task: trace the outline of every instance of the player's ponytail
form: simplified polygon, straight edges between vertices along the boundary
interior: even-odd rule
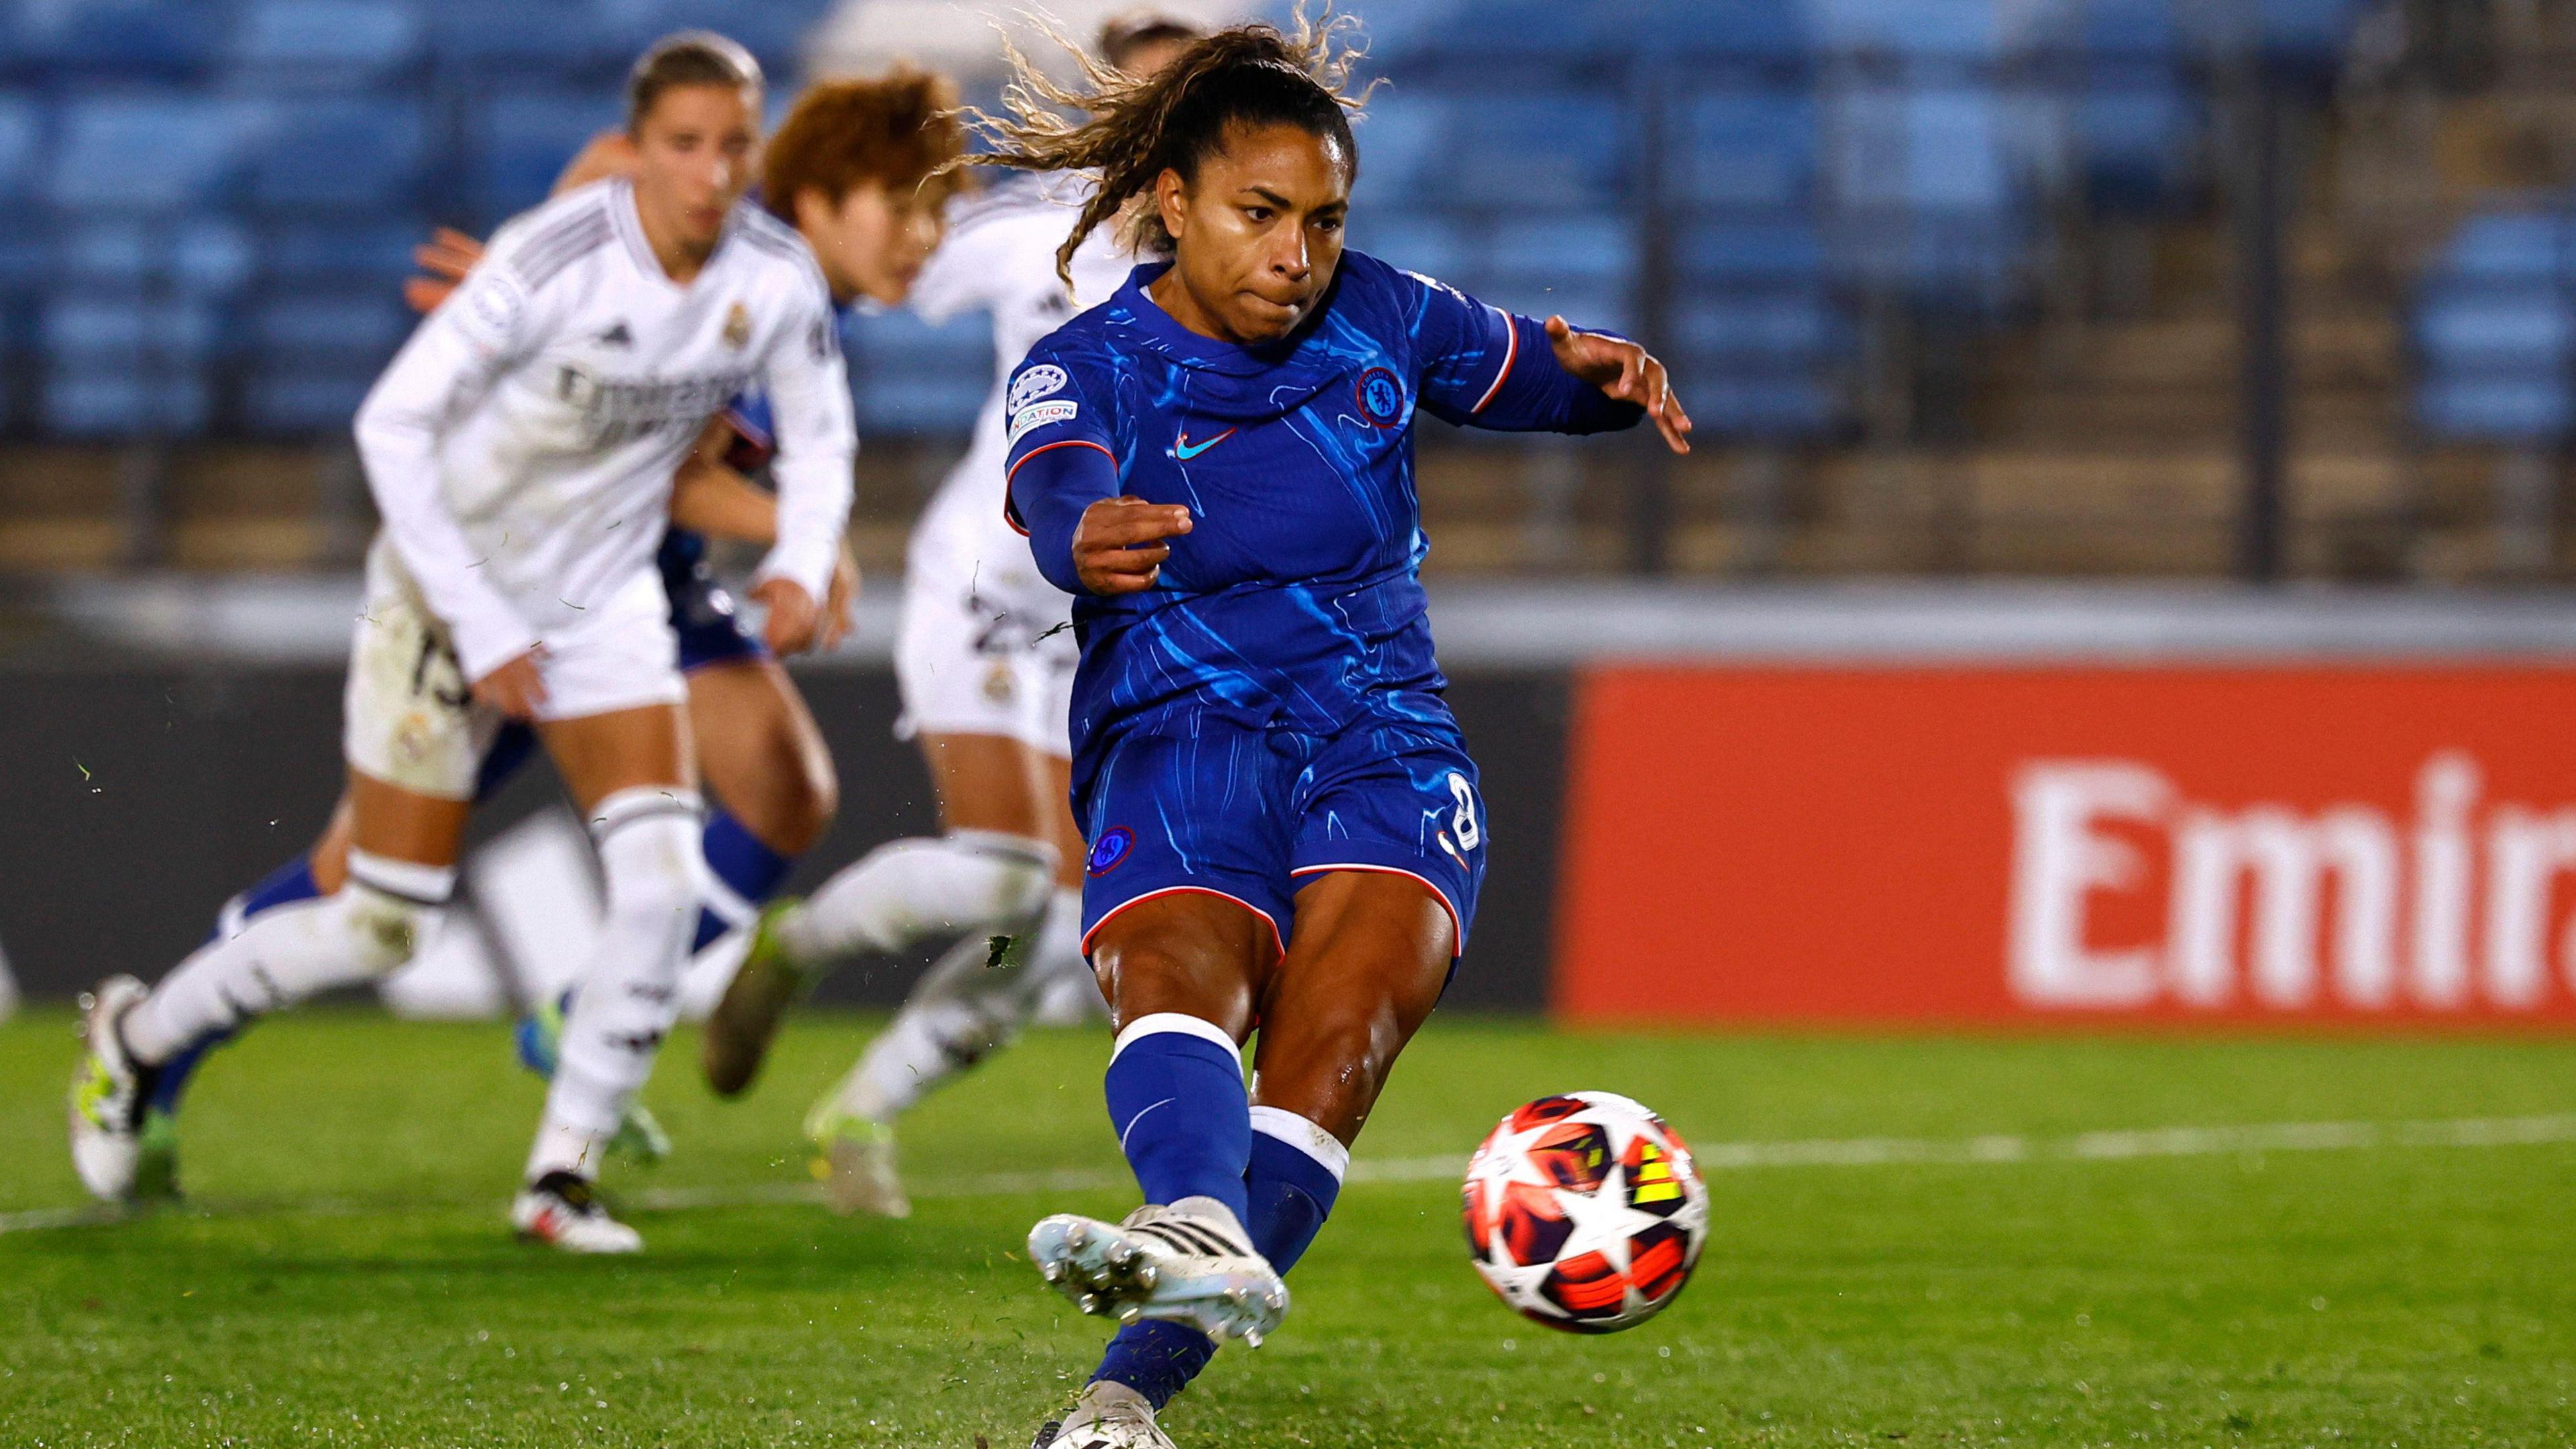
[[[1038,172],[1095,172],[1099,185],[1058,254],[1059,274],[1070,284],[1070,258],[1096,228],[1125,212],[1121,240],[1138,253],[1170,254],[1174,243],[1152,201],[1155,182],[1166,168],[1193,179],[1202,160],[1222,148],[1229,125],[1291,124],[1336,144],[1355,178],[1358,162],[1349,122],[1367,97],[1350,89],[1350,68],[1365,53],[1346,39],[1356,22],[1328,10],[1310,23],[1301,8],[1288,31],[1266,24],[1248,24],[1214,32],[1192,42],[1166,67],[1150,77],[1132,77],[1066,43],[1082,69],[1082,90],[1066,89],[1046,77],[1014,46],[1009,52],[1016,78],[1004,95],[1008,118],[976,112],[972,118],[993,149],[963,162]]]

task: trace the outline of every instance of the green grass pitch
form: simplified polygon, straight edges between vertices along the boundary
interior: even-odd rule
[[[1659,1321],[1611,1339],[1565,1337],[1508,1315],[1468,1267],[1448,1180],[1357,1180],[1294,1283],[1296,1311],[1265,1349],[1227,1352],[1166,1420],[1184,1448],[1784,1445],[2568,1445],[2576,1432],[2576,1045],[2550,1041],[1589,1035],[1455,1017],[1436,1021],[1406,1060],[1358,1155],[1364,1163],[1463,1155],[1507,1107],[1553,1089],[1608,1087],[1656,1104],[1711,1161],[1715,1232],[1692,1285]],[[208,1068],[188,1117],[189,1208],[116,1223],[48,1226],[80,1198],[62,1153],[60,1093],[72,1056],[67,1013],[39,1011],[0,1033],[0,1445],[1018,1446],[1085,1375],[1104,1332],[1045,1291],[1016,1254],[1028,1223],[1050,1209],[1126,1210],[1097,1088],[1104,1033],[1043,1033],[924,1106],[906,1126],[907,1171],[926,1196],[909,1222],[839,1221],[805,1200],[797,1115],[863,1042],[871,1022],[834,1015],[801,1020],[751,1099],[720,1105],[694,1082],[695,1037],[676,1037],[652,1092],[681,1149],[661,1170],[612,1172],[651,1248],[640,1261],[572,1261],[513,1244],[500,1215],[539,1100],[495,1025],[400,1024],[352,1010],[270,1022]],[[2142,1139],[2152,1151],[2084,1155],[2069,1142],[2095,1130],[2514,1119],[2501,1127]]]

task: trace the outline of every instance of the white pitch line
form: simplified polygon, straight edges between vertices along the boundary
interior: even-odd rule
[[[2055,1138],[2000,1134],[1951,1139],[1869,1138],[1703,1143],[1692,1150],[1702,1172],[1832,1167],[2005,1165],[2054,1162],[2112,1162],[2144,1159],[2341,1150],[2508,1147],[2576,1142],[2576,1113],[2543,1116],[2378,1122],[2342,1121],[2096,1131]],[[923,1183],[912,1194],[923,1200],[1115,1191],[1129,1186],[1127,1174],[1108,1170],[1064,1170],[987,1174]],[[820,1202],[823,1188],[815,1183],[768,1182],[683,1188],[643,1188],[618,1194],[621,1200],[643,1210],[660,1211]],[[1353,1183],[1410,1183],[1457,1180],[1465,1168],[1463,1156],[1355,1160],[1347,1176]],[[115,1223],[137,1214],[101,1205],[0,1213],[0,1234]],[[457,1201],[376,1207],[342,1198],[221,1210],[200,1216],[329,1215],[475,1205]]]

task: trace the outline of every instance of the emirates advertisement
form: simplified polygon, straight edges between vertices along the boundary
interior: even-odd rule
[[[2576,1027],[2576,669],[2561,667],[1817,668],[1616,667],[1587,672],[1577,685],[1553,1005],[1570,1019],[1625,1022],[2104,1024],[2111,1021]]]

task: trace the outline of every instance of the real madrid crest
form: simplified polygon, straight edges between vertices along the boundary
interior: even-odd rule
[[[747,309],[741,302],[737,301],[730,306],[721,336],[728,347],[739,350],[746,346],[752,335],[752,321]]]

